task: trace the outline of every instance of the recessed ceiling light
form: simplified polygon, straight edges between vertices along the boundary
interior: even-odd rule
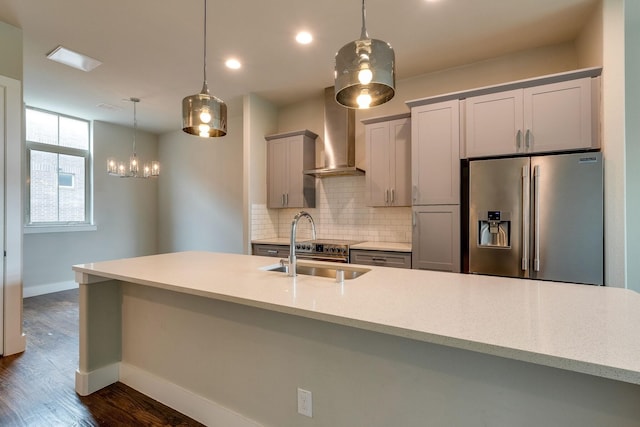
[[[313,37],[310,33],[305,31],[300,31],[296,36],[296,41],[301,44],[309,44],[313,41]]]
[[[238,60],[234,58],[229,58],[225,63],[226,66],[231,69],[237,69],[241,68],[242,65],[239,60]]]
[[[91,71],[103,63],[95,59],[60,46],[59,46],[47,55],[47,58],[52,60],[77,69],[87,72]]]

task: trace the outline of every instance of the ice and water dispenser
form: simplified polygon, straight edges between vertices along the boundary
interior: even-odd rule
[[[510,212],[494,211],[486,211],[478,217],[479,225],[478,247],[510,247],[511,237],[511,223]]]

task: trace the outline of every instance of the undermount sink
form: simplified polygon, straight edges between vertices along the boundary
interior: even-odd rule
[[[339,282],[346,280],[354,279],[371,270],[366,268],[352,267],[331,267],[324,265],[317,266],[298,263],[296,270],[297,274],[331,278],[335,279]],[[282,272],[288,272],[288,265],[282,265],[281,264],[269,266],[263,269],[267,271]]]

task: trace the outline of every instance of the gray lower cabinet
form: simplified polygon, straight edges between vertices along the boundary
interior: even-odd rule
[[[280,245],[258,244],[252,244],[252,255],[285,258],[289,256],[289,245]]]
[[[350,263],[355,264],[393,267],[411,269],[411,252],[406,252],[386,251],[370,250],[352,249],[350,252]]]
[[[417,269],[424,269],[457,272],[461,272],[460,231],[460,205],[434,205],[430,206],[413,206],[412,260],[412,268]]]

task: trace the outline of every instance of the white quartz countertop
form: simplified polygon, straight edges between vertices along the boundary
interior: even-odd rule
[[[289,246],[290,244],[290,240],[287,236],[287,238],[281,237],[276,237],[267,239],[252,240],[252,244],[261,244],[280,245],[284,245]]]
[[[263,271],[263,267],[275,264],[273,258],[232,254],[200,252],[181,252],[73,266],[78,283],[91,283],[96,281],[85,275],[116,279],[281,312],[364,329],[603,377],[640,385],[640,294],[624,289],[485,276],[368,266],[370,271],[358,278],[337,283],[332,279],[300,275],[295,278],[277,272]]]
[[[364,243],[355,244],[350,246],[350,249],[371,250],[381,251],[402,252],[411,252],[412,250],[411,243],[380,242],[362,242]]]

